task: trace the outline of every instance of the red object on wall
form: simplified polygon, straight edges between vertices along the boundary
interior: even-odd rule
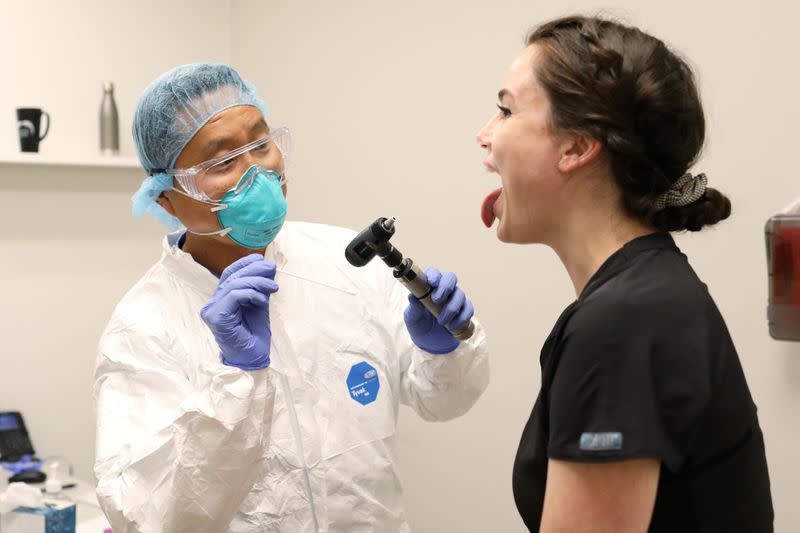
[[[769,279],[769,295],[768,316],[769,332],[772,337],[778,340],[800,340],[800,215],[775,215],[768,220],[765,228]]]

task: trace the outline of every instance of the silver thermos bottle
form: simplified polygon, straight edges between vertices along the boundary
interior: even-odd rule
[[[100,113],[100,150],[103,155],[117,155],[119,152],[119,138],[118,113],[113,93],[114,87],[112,82],[105,82],[103,88],[104,93],[101,104]]]

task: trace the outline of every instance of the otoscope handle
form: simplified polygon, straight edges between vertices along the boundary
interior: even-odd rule
[[[431,298],[433,289],[428,282],[425,273],[420,270],[413,262],[410,258],[406,258],[401,265],[394,270],[394,276],[438,319],[444,305],[435,303]],[[471,319],[467,324],[455,331],[447,329],[453,336],[460,341],[464,341],[471,337],[474,332],[475,326]]]

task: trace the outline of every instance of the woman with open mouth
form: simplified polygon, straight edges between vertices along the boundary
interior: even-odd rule
[[[711,532],[773,532],[773,512],[763,438],[756,412],[734,344],[711,296],[673,240],[669,232],[698,231],[728,218],[731,208],[728,198],[709,186],[705,175],[691,172],[705,141],[705,119],[691,68],[660,40],[635,28],[601,18],[574,16],[548,22],[530,32],[526,47],[511,63],[499,94],[498,110],[477,137],[486,152],[485,168],[499,175],[502,186],[484,198],[481,217],[488,228],[498,219],[497,236],[502,242],[547,245],[557,253],[574,285],[576,300],[562,313],[541,351],[542,387],[521,438],[513,472],[513,489],[518,510],[530,531],[546,533]]]

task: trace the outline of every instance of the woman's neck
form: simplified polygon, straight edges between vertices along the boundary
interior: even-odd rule
[[[601,228],[593,227],[587,227],[580,230],[576,228],[573,236],[551,246],[562,261],[572,281],[576,296],[579,297],[588,282],[608,258],[630,241],[638,237],[653,233],[654,229],[642,224],[630,224],[623,226]]]
[[[619,193],[613,188],[608,187],[609,180],[602,180],[599,187],[582,189],[575,197],[559,226],[557,233],[547,242],[560,258],[570,277],[574,287],[576,298],[580,296],[589,280],[609,257],[633,239],[656,232],[655,228],[627,214],[622,208]]]

